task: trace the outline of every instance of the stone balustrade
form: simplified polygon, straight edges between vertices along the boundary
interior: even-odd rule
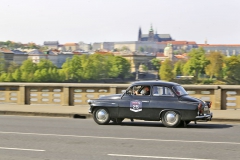
[[[0,83],[0,103],[17,104],[23,105],[36,104],[49,104],[53,105],[53,104],[65,106],[69,106],[86,105],[88,99],[95,99],[105,95],[123,93],[130,84],[111,84],[77,83]],[[240,109],[240,85],[182,85],[187,91],[190,95],[201,99],[207,101],[212,101],[212,109],[218,110],[235,109]]]

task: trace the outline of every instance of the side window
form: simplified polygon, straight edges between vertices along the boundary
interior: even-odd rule
[[[136,91],[139,91],[140,90],[142,86],[133,86],[127,90],[127,94],[129,94],[134,95]]]
[[[172,91],[170,91],[172,90],[167,87],[163,86],[153,86],[153,88],[152,95],[155,96],[173,96],[174,95]]]
[[[126,92],[126,94],[140,96],[150,96],[151,91],[150,90],[151,87],[149,86],[140,85],[138,86],[133,86],[129,88]]]

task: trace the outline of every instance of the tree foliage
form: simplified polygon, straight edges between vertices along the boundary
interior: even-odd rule
[[[0,53],[0,75],[5,72],[5,69],[6,65],[3,53]]]
[[[203,48],[199,48],[197,49],[193,49],[189,52],[188,56],[189,58],[186,64],[184,65],[183,70],[184,74],[187,75],[193,75],[196,81],[197,80],[198,80],[200,73],[203,72],[206,66],[207,64],[208,66],[209,61],[206,59],[205,52]]]
[[[64,71],[66,76],[67,76],[66,78],[74,81],[79,82],[81,81],[82,73],[83,69],[82,71],[82,66],[80,56],[76,55],[74,55],[71,60],[69,57],[64,64],[62,66],[63,71]]]
[[[22,74],[21,79],[22,81],[27,82],[33,82],[34,80],[34,74],[37,68],[35,63],[33,63],[31,59],[27,59],[29,60],[25,60],[21,66],[20,69]]]
[[[226,57],[225,62],[226,65],[224,67],[225,73],[225,77],[224,77],[228,82],[230,84],[240,84],[240,73],[239,75],[240,67],[240,58],[236,56],[232,56],[230,57]]]
[[[174,77],[183,75],[183,69],[184,65],[186,62],[182,60],[177,61],[174,65],[173,71],[174,75]]]
[[[161,65],[161,61],[159,59],[155,58],[150,61],[153,66],[154,66],[154,70],[159,70]]]
[[[159,71],[160,79],[162,80],[171,81],[174,77],[174,75],[172,71],[173,71],[173,67],[172,62],[168,59],[166,59],[162,64],[160,68],[160,73]]]
[[[14,73],[16,69],[17,70],[19,67],[19,65],[18,64],[14,62],[10,62],[10,63],[7,70],[9,74],[10,73]]]
[[[207,59],[209,62],[209,63],[206,67],[205,69],[206,73],[206,74],[210,76],[210,79],[214,78],[212,77],[214,76],[218,78],[221,78],[223,73],[222,66],[223,68],[224,56],[221,52],[211,52],[209,53],[211,54],[207,55]]]

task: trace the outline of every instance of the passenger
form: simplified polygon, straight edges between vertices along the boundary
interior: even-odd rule
[[[150,95],[150,87],[148,86],[144,86],[144,87],[141,92],[142,93],[138,93],[138,91],[135,92],[136,95]]]

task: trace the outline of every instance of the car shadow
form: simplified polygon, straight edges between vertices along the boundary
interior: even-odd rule
[[[224,124],[220,123],[220,124],[204,122],[205,123],[200,123],[194,124],[194,122],[192,122],[185,127],[182,125],[176,128],[180,128],[195,129],[221,129],[230,128],[234,126],[230,124]],[[166,127],[160,122],[162,121],[158,122],[153,121],[155,122],[143,121],[144,122],[140,121],[136,121],[132,122],[123,121],[121,124],[117,124],[112,122],[108,124],[110,125],[114,125],[127,126],[131,126],[148,127]]]
[[[221,129],[230,128],[234,126],[230,124],[215,124],[206,122],[204,123],[198,123],[196,124],[192,123],[188,124],[186,128],[203,129],[203,128],[206,129]],[[184,128],[184,126],[180,126],[180,128]]]

